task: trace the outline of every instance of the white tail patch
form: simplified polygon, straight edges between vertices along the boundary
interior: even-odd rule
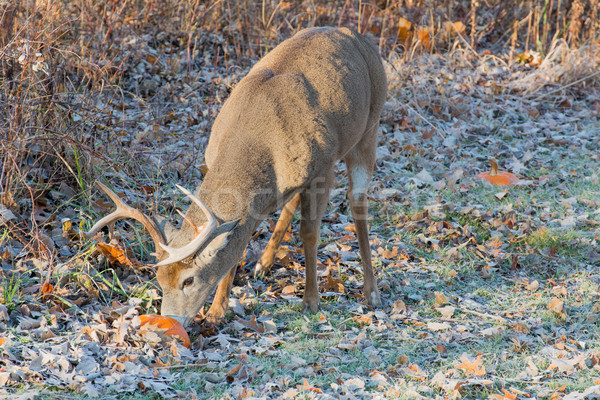
[[[354,200],[358,200],[362,194],[366,194],[368,187],[370,179],[370,175],[367,171],[367,169],[361,166],[358,166],[353,168],[350,172],[352,184],[352,195]]]

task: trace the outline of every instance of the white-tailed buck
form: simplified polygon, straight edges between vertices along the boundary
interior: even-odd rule
[[[155,243],[158,266],[157,279],[163,291],[161,314],[176,318],[185,325],[193,320],[218,283],[218,288],[207,316],[212,321],[220,319],[224,314],[238,261],[261,221],[284,206],[273,234],[257,265],[257,272],[264,273],[273,265],[275,252],[297,209],[301,212],[300,234],[305,255],[306,281],[302,309],[313,312],[318,309],[317,252],[321,220],[327,205],[336,162],[345,160],[349,181],[349,201],[355,225],[364,273],[364,294],[369,305],[379,307],[381,301],[372,267],[368,231],[367,189],[375,163],[379,119],[385,101],[387,84],[384,69],[376,47],[362,36],[348,29],[314,28],[304,30],[279,45],[256,64],[234,89],[215,120],[205,156],[208,171],[195,195],[181,188],[193,201],[178,230],[162,218],[152,218],[128,206],[104,185],[100,185],[118,206],[116,211],[97,222],[86,235],[92,236],[104,226],[122,218],[135,218],[146,227]]]

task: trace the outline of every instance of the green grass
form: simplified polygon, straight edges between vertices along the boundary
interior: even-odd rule
[[[23,287],[26,282],[21,275],[17,276],[15,274],[11,274],[10,277],[2,279],[2,302],[7,308],[10,313],[22,303],[24,297],[22,293]]]

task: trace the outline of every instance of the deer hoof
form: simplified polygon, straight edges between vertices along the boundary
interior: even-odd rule
[[[217,307],[213,305],[206,314],[205,316],[205,320],[209,323],[216,324],[220,323],[224,318],[225,317],[226,309],[222,307]]]
[[[302,312],[305,313],[315,313],[319,310],[318,300],[314,301],[315,300],[309,300],[303,299]]]
[[[265,276],[268,271],[269,268],[265,267],[259,260],[255,265],[254,276],[255,279],[262,278]]]
[[[379,292],[377,289],[376,289],[367,294],[367,301],[368,305],[374,308],[378,308],[382,307],[382,303]]]

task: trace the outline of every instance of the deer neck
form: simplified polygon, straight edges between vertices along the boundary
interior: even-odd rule
[[[213,174],[209,171],[197,192],[197,196],[203,201],[214,214],[220,224],[234,221],[238,221],[230,246],[235,246],[235,241],[240,243],[239,253],[241,253],[260,223],[276,209],[276,190],[267,184],[257,185],[257,179],[249,180],[244,176],[241,180],[231,176],[226,179],[221,179],[217,174]],[[188,210],[182,223],[181,228],[169,236],[169,244],[174,247],[181,247],[190,241],[197,234],[194,226],[201,227],[206,221],[206,217],[197,205],[192,204]]]

